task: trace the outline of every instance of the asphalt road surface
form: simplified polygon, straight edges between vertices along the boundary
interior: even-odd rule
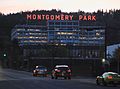
[[[117,87],[111,86],[97,86],[95,83],[95,79],[85,78],[79,77],[75,78],[75,77],[70,80],[65,80],[62,78],[56,79],[52,79],[48,76],[49,77],[34,77],[33,78],[32,73],[27,72],[19,71],[8,69],[0,69],[0,89],[120,89],[120,88],[119,84]]]

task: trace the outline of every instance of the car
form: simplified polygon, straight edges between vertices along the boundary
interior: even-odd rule
[[[53,79],[57,79],[59,77],[64,77],[64,79],[68,79],[66,78],[71,79],[71,71],[68,65],[56,65],[54,69],[52,70],[51,77]]]
[[[106,85],[111,84],[115,86],[118,84],[120,84],[120,75],[118,73],[112,72],[106,72],[101,75],[103,76],[97,76],[96,81],[97,86],[98,85],[103,84],[101,85],[108,86]]]
[[[46,67],[44,66],[36,66],[34,70],[33,71],[33,76],[41,76],[41,75],[45,77],[47,76],[47,72],[48,72]]]

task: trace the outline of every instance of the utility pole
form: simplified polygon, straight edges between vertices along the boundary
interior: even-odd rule
[[[118,54],[117,67],[117,72],[120,73],[120,67],[119,69],[120,65],[120,47],[118,47]]]
[[[7,60],[8,62],[7,55],[8,57],[7,53],[3,53],[2,57],[3,55],[3,60],[2,58],[3,62],[3,67],[7,67]]]
[[[119,68],[120,70],[119,65],[119,60],[118,58],[117,70],[119,74]]]

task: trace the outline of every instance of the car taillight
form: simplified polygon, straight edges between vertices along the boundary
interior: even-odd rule
[[[57,72],[60,72],[60,70],[57,70]]]
[[[68,72],[71,72],[71,70],[68,70]]]
[[[110,79],[114,78],[111,76],[106,77],[109,79]]]
[[[56,72],[60,72],[60,70],[56,69],[55,70]]]
[[[34,74],[36,71],[37,70],[33,70]]]

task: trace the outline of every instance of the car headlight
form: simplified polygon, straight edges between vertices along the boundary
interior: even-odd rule
[[[99,78],[99,76],[96,77]]]
[[[117,76],[120,77],[120,75]]]

